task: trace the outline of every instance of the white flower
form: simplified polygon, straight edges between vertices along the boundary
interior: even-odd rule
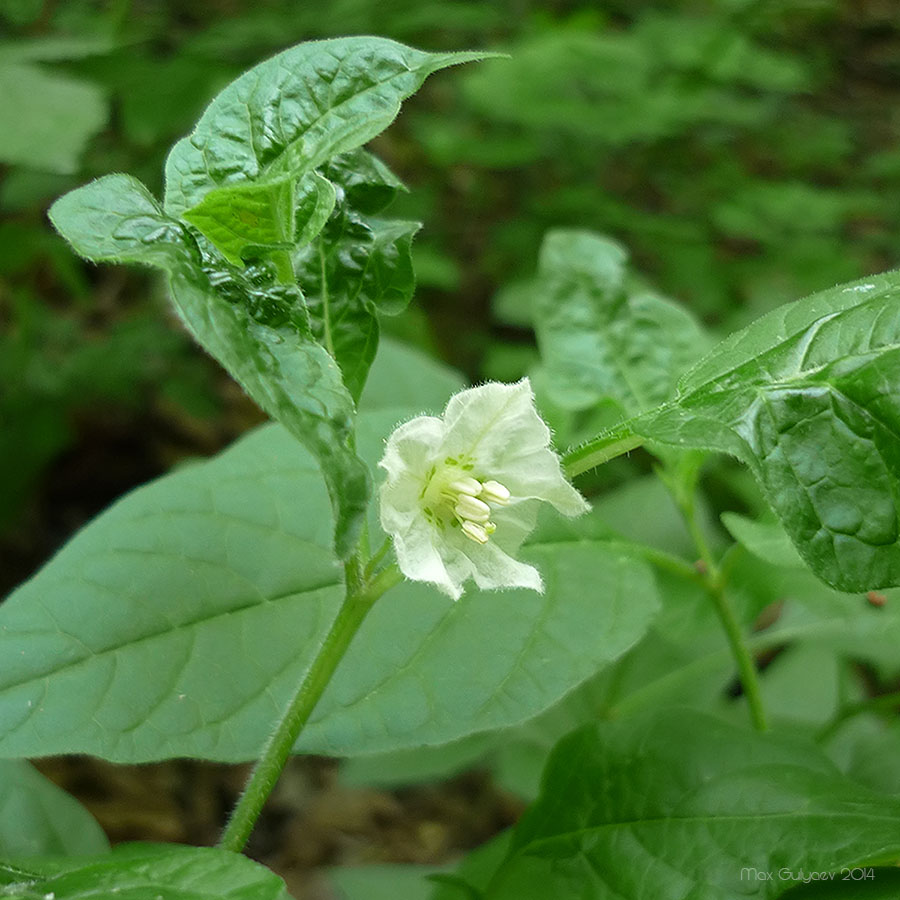
[[[526,587],[542,592],[543,583],[536,568],[513,558],[526,536],[534,528],[540,501],[547,501],[568,517],[586,512],[588,504],[564,477],[558,457],[550,447],[550,431],[535,410],[532,388],[527,378],[513,385],[489,383],[453,395],[441,418],[422,415],[398,427],[389,437],[381,464],[388,476],[381,489],[381,524],[392,539],[400,570],[409,579],[433,583],[454,599],[461,597],[463,584],[470,576],[480,588]]]

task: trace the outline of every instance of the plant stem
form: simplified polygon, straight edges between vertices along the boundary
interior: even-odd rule
[[[732,604],[724,590],[724,586],[717,575],[715,578],[707,577],[707,590],[713,600],[729,642],[735,660],[738,666],[742,688],[750,710],[751,718],[756,729],[763,732],[768,730],[768,724],[762,700],[760,684],[755,662],[744,640],[740,624]]]
[[[744,640],[741,626],[734,608],[725,590],[725,580],[721,569],[714,556],[696,515],[693,488],[689,491],[674,491],[673,495],[681,510],[705,571],[701,572],[703,585],[712,600],[727,637],[738,670],[743,692],[748,704],[753,725],[759,731],[763,732],[769,729],[762,700],[761,689],[755,662]]]
[[[256,764],[219,842],[221,848],[235,852],[243,849],[269,795],[280,775],[303,727],[308,720],[359,628],[375,601],[402,578],[395,565],[388,566],[369,582],[362,577],[360,559],[356,556],[346,564],[346,596],[317,654],[283,717],[272,734]]]
[[[567,477],[572,478],[642,445],[644,441],[643,437],[634,433],[628,426],[624,424],[601,434],[584,444],[566,453],[562,460]]]

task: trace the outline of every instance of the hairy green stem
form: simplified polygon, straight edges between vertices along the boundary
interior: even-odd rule
[[[571,450],[564,455],[562,462],[567,476],[571,478],[603,464],[616,457],[639,447],[643,444],[645,438],[635,433],[627,425],[614,428]]]
[[[363,621],[376,600],[386,591],[400,581],[402,577],[395,565],[387,567],[371,580],[364,579],[359,558],[355,557],[346,564],[346,596],[319,651],[308,670],[286,712],[269,739],[250,777],[219,842],[221,848],[235,852],[243,849],[268,797],[279,777],[302,729],[308,720]]]

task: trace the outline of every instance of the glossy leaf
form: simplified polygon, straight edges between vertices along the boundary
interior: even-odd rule
[[[94,261],[129,261],[149,263],[167,270],[173,303],[193,336],[219,361],[269,415],[278,420],[311,450],[321,466],[337,516],[335,542],[341,557],[353,548],[368,500],[368,472],[352,448],[354,403],[331,356],[312,336],[299,290],[276,283],[273,267],[265,265],[243,271],[205,256],[180,224],[166,215],[141,183],[125,175],[111,175],[63,196],[49,211],[53,223],[78,251]]]
[[[25,900],[84,900],[106,896],[134,900],[146,900],[163,897],[167,900],[228,900],[290,900],[283,881],[268,869],[242,855],[215,848],[202,848],[173,845],[125,844],[117,847],[110,853],[95,857],[57,857],[25,862],[28,875],[16,880],[10,877],[0,891],[0,896]]]
[[[298,179],[336,155],[357,148],[385,129],[398,114],[401,102],[417,90],[428,76],[441,68],[481,58],[484,54],[462,53],[428,54],[380,37],[351,37],[299,44],[258,65],[233,82],[214,99],[189,137],[177,142],[167,160],[165,207],[170,214],[180,215],[200,203],[211,191],[246,183],[265,184],[287,176]]]
[[[583,410],[605,399],[613,399],[628,416],[660,404],[672,395],[677,377],[699,358],[708,343],[697,322],[685,309],[650,292],[633,288],[626,280],[627,255],[622,247],[610,240],[590,232],[557,230],[549,233],[543,243],[533,301],[536,334],[545,366],[550,399],[565,409]]]
[[[770,735],[751,734],[707,716],[685,710],[669,710],[643,720],[585,726],[559,743],[545,772],[541,796],[515,828],[510,853],[484,894],[489,900],[537,896],[533,886],[539,885],[543,896],[576,896],[608,900],[696,898],[700,900],[732,900],[735,896],[777,897],[795,883],[778,877],[779,870],[837,872],[844,866],[896,860],[900,855],[900,800],[874,793],[846,778],[813,746]],[[772,879],[756,879],[756,872],[773,872]]]
[[[634,421],[633,428],[655,441],[682,448],[697,447],[733,454],[748,463],[806,564],[828,584],[849,592],[900,584],[900,312],[900,277],[894,272],[828,290],[779,309],[725,340],[682,378],[676,400]]]
[[[358,151],[339,158],[322,170],[338,190],[339,200],[335,211],[312,242],[298,248],[293,256],[293,266],[306,298],[313,333],[338,363],[345,382],[354,399],[358,399],[377,348],[379,336],[378,314],[394,315],[405,310],[416,286],[411,257],[411,242],[420,225],[414,222],[376,219],[362,211],[378,212],[383,204],[389,203],[401,185],[394,175],[370,154]]]
[[[100,827],[87,810],[75,799],[42,775],[25,760],[0,760],[0,858],[43,856],[57,854],[80,854],[99,853],[109,849],[108,840]]]

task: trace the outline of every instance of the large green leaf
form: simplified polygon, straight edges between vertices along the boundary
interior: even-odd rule
[[[483,58],[483,53],[425,53],[386,39],[371,37],[351,37],[305,43],[289,49],[254,67],[222,91],[209,106],[191,134],[174,145],[167,161],[165,207],[168,213],[181,216],[214,191],[249,183],[278,182],[286,176],[297,179],[341,153],[360,147],[387,127],[397,115],[402,101],[414,93],[431,73],[448,66]]]
[[[341,601],[340,568],[329,548],[330,519],[326,497],[311,457],[279,426],[260,428],[214,460],[187,467],[129,495],[80,533],[47,567],[0,606],[0,755],[82,751],[124,762],[184,755],[236,761],[254,756],[300,680]],[[522,590],[487,593],[472,590],[456,603],[423,584],[400,584],[372,610],[303,734],[298,749],[335,755],[378,752],[450,741],[474,732],[504,727],[538,714],[642,636],[658,606],[653,578],[644,565],[597,540],[546,528],[522,552],[541,569],[548,590],[544,595]],[[384,435],[410,412],[395,408],[360,416],[360,451],[373,462],[382,452]]]
[[[309,448],[320,464],[337,515],[335,543],[341,557],[353,548],[368,500],[368,472],[352,447],[354,404],[331,355],[312,337],[302,297],[297,289],[277,283],[272,265],[263,264],[252,270],[242,270],[204,255],[182,225],[166,215],[141,183],[126,175],[109,175],[64,196],[50,210],[51,221],[79,252],[91,260],[144,262],[167,270],[173,303],[192,334],[217,359],[267,413],[276,418]]]
[[[34,861],[26,860],[18,879],[7,870],[0,875],[0,896],[25,900],[94,900],[101,897],[114,897],[123,900],[220,900],[290,900],[282,880],[266,868],[242,855],[214,848],[202,848],[173,845],[125,844],[102,856],[49,858]]]
[[[86,854],[103,852],[109,845],[105,835],[90,813],[71,796],[44,777],[25,760],[0,760],[0,857],[26,857],[59,854]]]
[[[824,581],[845,591],[864,590],[900,583],[900,275],[890,273],[825,291],[775,311],[725,340],[682,378],[676,400],[635,420],[634,429],[655,441],[682,448],[698,447],[732,454],[747,462],[808,566]]]
[[[585,726],[560,742],[546,768],[540,798],[516,826],[509,855],[486,890],[487,899],[566,896],[607,900],[684,900],[731,900],[738,896],[769,898],[778,896],[796,883],[778,873],[804,871],[831,872],[862,863],[892,862],[900,857],[900,799],[879,795],[844,777],[814,746],[769,735],[752,734],[700,714],[684,710],[668,710],[644,720]]]
[[[632,415],[663,402],[673,394],[677,377],[698,359],[708,342],[695,319],[683,308],[652,293],[626,285],[626,252],[617,243],[590,232],[557,230],[547,234],[541,250],[539,272],[534,291],[535,328],[545,367],[549,397],[563,409],[585,409],[603,400],[613,400],[625,414]]]

